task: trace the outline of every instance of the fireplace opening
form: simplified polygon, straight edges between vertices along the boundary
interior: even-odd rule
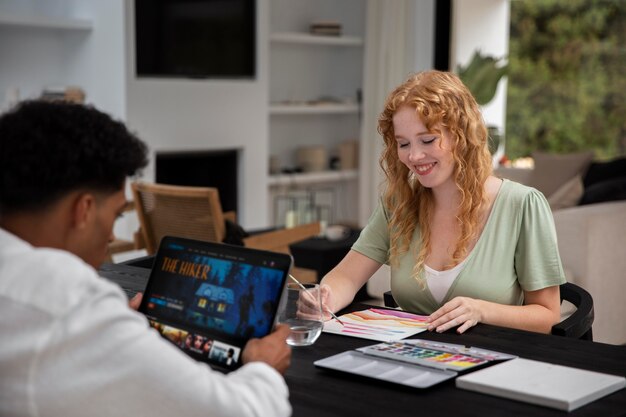
[[[213,187],[217,188],[220,196],[220,202],[224,211],[237,211],[238,205],[238,180],[237,176],[238,168],[238,150],[233,148],[228,150],[194,151],[179,151],[157,152],[155,164],[155,177],[157,183],[175,185],[192,186]]]

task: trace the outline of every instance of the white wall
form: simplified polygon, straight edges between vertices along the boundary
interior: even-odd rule
[[[127,2],[127,64],[126,71],[127,77],[126,100],[128,125],[149,145],[151,152],[151,162],[144,175],[146,180],[154,180],[154,155],[156,151],[169,150],[204,150],[234,148],[240,149],[239,171],[238,220],[245,228],[266,227],[267,213],[268,131],[268,76],[267,71],[268,19],[268,0],[257,0],[257,80],[234,81],[167,79],[139,79],[135,76],[134,53],[134,13],[131,2]]]
[[[69,46],[73,51],[73,61],[65,68],[66,77],[78,85],[88,86],[86,100],[118,119],[126,120],[126,107],[125,96],[123,92],[125,84],[125,57],[124,53],[125,39],[124,13],[125,11],[124,0],[73,0],[68,2],[68,8],[73,11],[76,17],[89,16],[93,23],[93,29],[90,34],[88,43]],[[66,40],[70,43],[71,39]]]
[[[509,0],[474,0],[470,1],[457,0],[453,2],[453,25],[451,44],[451,68],[456,69],[457,65],[467,65],[475,50],[479,50],[484,54],[491,55],[495,57],[506,57],[508,53],[510,4]],[[487,105],[483,106],[483,116],[487,124],[497,126],[504,133],[506,113],[506,77],[499,84],[495,98]]]
[[[413,44],[411,48],[413,56],[412,60],[413,64],[411,71],[416,72],[432,69],[434,65],[434,40],[435,36],[434,32],[435,28],[435,0],[415,0],[414,13],[415,24],[413,27]]]

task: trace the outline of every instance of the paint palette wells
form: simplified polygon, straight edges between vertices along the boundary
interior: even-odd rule
[[[517,356],[478,348],[421,340],[410,340],[402,342],[391,342],[378,344],[344,352],[315,362],[315,366],[331,370],[345,372],[417,388],[426,388],[457,376],[461,372],[477,369],[492,362],[512,359]]]

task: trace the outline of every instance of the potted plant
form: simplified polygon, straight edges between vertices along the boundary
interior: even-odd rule
[[[496,93],[498,84],[503,76],[507,74],[508,64],[503,63],[504,58],[496,58],[487,55],[483,55],[477,50],[470,61],[466,66],[458,65],[456,71],[460,78],[474,96],[478,104],[483,106],[492,101]],[[492,155],[494,155],[500,146],[501,136],[496,126],[488,126],[489,134],[489,148]]]

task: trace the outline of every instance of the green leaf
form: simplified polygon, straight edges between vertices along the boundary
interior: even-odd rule
[[[501,60],[488,56],[481,55],[480,51],[475,51],[474,55],[469,63],[466,67],[460,66],[457,67],[457,72],[460,78],[474,96],[479,105],[484,105],[490,102],[495,95],[499,81],[507,73],[508,65],[498,65]]]

